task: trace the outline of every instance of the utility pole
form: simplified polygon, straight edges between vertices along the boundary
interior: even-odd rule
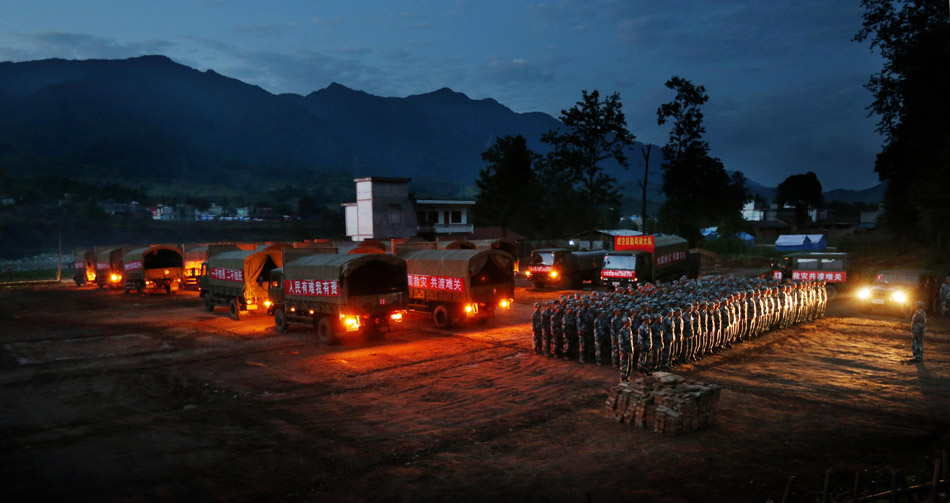
[[[57,283],[61,281],[62,265],[62,246],[61,229],[61,225],[58,230],[58,265],[56,279]]]

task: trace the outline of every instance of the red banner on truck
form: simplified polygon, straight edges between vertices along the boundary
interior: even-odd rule
[[[636,274],[634,270],[620,270],[604,269],[601,273],[602,277],[607,278],[617,278],[632,279],[636,279]]]
[[[242,270],[237,270],[218,267],[210,267],[208,273],[210,278],[218,280],[229,281],[243,283],[244,281],[244,275]]]
[[[639,236],[615,236],[615,240],[614,251],[643,251],[653,253],[654,251],[654,236],[650,235],[643,235]]]
[[[126,271],[139,270],[143,268],[142,262],[140,261],[130,261],[132,262],[125,263],[124,266],[124,270]]]
[[[285,294],[305,296],[337,297],[341,295],[339,287],[339,282],[335,280],[331,281],[313,280],[284,280],[284,290]]]
[[[824,280],[825,282],[832,283],[846,282],[846,272],[835,272],[813,271],[792,271],[792,279],[797,280]]]
[[[441,276],[435,276],[412,274],[408,274],[408,286],[411,288],[419,288],[433,290],[460,292],[464,292],[464,279],[460,278]]]

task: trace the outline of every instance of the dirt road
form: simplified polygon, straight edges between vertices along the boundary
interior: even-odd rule
[[[681,437],[666,437],[604,419],[600,409],[618,373],[612,368],[535,356],[530,349],[528,318],[534,301],[560,294],[518,288],[516,307],[484,326],[436,330],[426,318],[414,317],[381,341],[354,340],[335,347],[322,346],[304,326],[278,335],[270,318],[255,314],[234,322],[222,311],[204,314],[194,293],[140,298],[102,290],[53,287],[0,290],[0,435],[3,501],[34,499],[109,501],[200,500],[383,501],[779,501],[789,475],[797,475],[800,494],[820,489],[826,467],[851,478],[853,470],[918,459],[936,445],[947,445],[950,426],[950,336],[946,319],[930,323],[923,364],[908,364],[910,341],[906,320],[854,315],[846,299],[835,299],[826,318],[810,325],[775,332],[675,370],[679,374],[723,386],[718,426]]]

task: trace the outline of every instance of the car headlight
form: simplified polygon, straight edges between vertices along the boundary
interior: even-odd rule
[[[866,300],[870,298],[871,294],[871,292],[870,288],[861,288],[857,293],[858,298],[862,300]]]
[[[907,298],[906,293],[902,291],[896,291],[892,296],[893,300],[899,303],[903,303],[906,302]]]

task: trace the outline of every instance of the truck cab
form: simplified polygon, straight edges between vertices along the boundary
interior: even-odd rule
[[[849,265],[847,253],[835,252],[803,252],[790,254],[772,261],[771,272],[773,279],[783,280],[821,280],[825,281],[829,295],[835,294],[839,289],[846,288],[859,280],[857,272],[852,270]]]

